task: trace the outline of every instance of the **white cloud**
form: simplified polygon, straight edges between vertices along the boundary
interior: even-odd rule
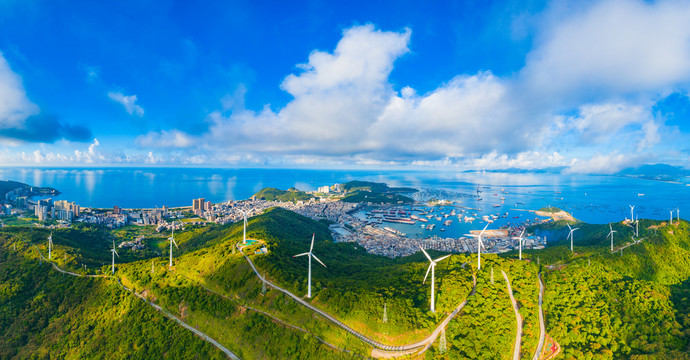
[[[647,107],[622,103],[605,103],[603,104],[587,104],[580,106],[578,115],[570,118],[567,121],[569,126],[580,134],[581,140],[585,144],[600,143],[609,140],[622,129],[631,125],[640,125],[648,121],[652,117]]]
[[[98,139],[94,139],[86,151],[74,150],[74,156],[72,160],[77,163],[84,163],[89,164],[98,163],[102,163],[107,159],[104,155],[100,153],[99,149],[100,143]]]
[[[535,151],[525,151],[512,156],[507,154],[500,154],[496,152],[492,152],[475,159],[470,160],[468,165],[473,168],[487,170],[503,169],[514,168],[534,170],[549,167],[560,167],[568,165],[567,159],[562,155],[557,152],[547,153],[542,153]]]
[[[533,169],[567,165],[569,172],[611,173],[658,155],[662,136],[670,131],[652,110],[655,102],[669,92],[687,90],[690,84],[690,5],[676,1],[605,0],[597,2],[576,3],[565,13],[555,4],[541,18],[546,20],[538,26],[533,49],[526,57],[524,67],[511,76],[499,77],[489,71],[458,75],[428,92],[419,94],[412,85],[393,86],[388,79],[397,59],[409,52],[411,30],[395,32],[377,30],[372,25],[358,26],[345,30],[333,52],[313,51],[298,73],[286,76],[280,87],[294,98],[283,108],[271,109],[269,105],[258,111],[244,109],[244,86],[221,100],[222,108],[208,115],[209,132],[192,136],[174,128],[140,136],[136,143],[145,148],[185,149],[197,153],[179,161],[213,161],[221,153],[236,162],[290,162],[294,164],[340,163],[377,165],[464,166],[491,169],[512,167]]]
[[[113,100],[123,105],[126,111],[130,114],[135,115],[141,117],[144,115],[144,109],[140,106],[136,104],[137,99],[137,95],[131,95],[127,96],[120,92],[112,91],[108,93],[108,97]]]
[[[550,99],[568,103],[583,98],[665,90],[679,84],[687,84],[690,79],[690,7],[686,1],[668,1],[646,2],[635,0],[605,0],[593,3],[583,2],[585,9],[567,9],[567,15],[555,10],[537,38],[536,48],[528,55],[526,65],[521,74],[534,91]]]
[[[635,166],[648,159],[645,156],[636,154],[625,153],[619,153],[616,151],[608,154],[597,154],[587,159],[573,159],[568,168],[563,172],[568,173],[599,174],[614,174],[626,168]]]
[[[13,72],[2,53],[0,53],[0,129],[17,128],[22,128],[25,118],[39,113],[39,108],[28,99],[20,77]]]
[[[186,133],[176,130],[168,131],[164,130],[159,132],[153,132],[137,137],[136,141],[139,146],[150,148],[187,148],[194,145],[196,143],[192,137]]]

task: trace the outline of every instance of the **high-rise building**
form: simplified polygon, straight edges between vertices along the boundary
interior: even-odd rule
[[[113,214],[116,214],[117,215],[121,213],[121,210],[119,206],[115,205],[114,207],[113,205]]]
[[[201,198],[197,199],[194,199],[193,202],[193,209],[194,211],[198,210],[202,210],[203,212],[204,208],[205,198]]]
[[[204,210],[209,211],[211,211],[213,207],[212,203],[210,202],[205,202],[204,205]]]
[[[22,197],[18,197],[16,201],[16,204],[18,208],[23,208],[27,207],[28,203],[28,198],[25,196],[20,196]]]
[[[323,186],[318,188],[318,192],[322,193],[327,194],[330,192],[330,187],[328,186]]]

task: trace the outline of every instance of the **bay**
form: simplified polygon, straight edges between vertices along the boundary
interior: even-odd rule
[[[60,190],[62,194],[53,198],[74,201],[83,207],[110,208],[115,205],[125,208],[149,208],[167,206],[191,206],[192,199],[202,197],[214,203],[248,198],[264,187],[289,188],[311,191],[320,186],[356,180],[384,182],[392,186],[405,186],[423,189],[426,196],[455,201],[458,205],[477,210],[479,220],[483,214],[508,214],[490,227],[535,217],[519,210],[536,209],[550,205],[564,209],[582,221],[601,224],[618,221],[630,216],[629,204],[635,205],[635,213],[641,218],[664,220],[669,219],[669,210],[679,208],[683,217],[683,208],[690,212],[690,187],[685,184],[608,176],[525,173],[498,173],[435,171],[270,169],[161,168],[21,168],[0,168],[0,179],[18,181],[37,186],[48,186]],[[441,225],[431,232],[423,230],[418,226],[391,226],[411,235],[424,236],[454,236],[466,231],[468,226],[460,225],[456,218],[454,227],[449,227],[448,233],[441,233]],[[468,195],[479,195],[479,199]]]

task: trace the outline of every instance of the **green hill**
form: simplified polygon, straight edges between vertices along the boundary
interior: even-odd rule
[[[31,185],[15,181],[5,180],[0,180],[0,197],[4,198],[7,193],[13,190],[20,188],[31,188]],[[55,189],[48,187],[33,187],[33,194],[40,195],[56,195],[61,193]]]
[[[416,189],[408,188],[392,188],[384,183],[377,183],[365,181],[351,181],[343,184],[343,189],[348,193],[340,200],[347,202],[359,203],[363,202],[380,203],[387,203],[391,204],[404,203],[406,204],[414,202],[411,198],[400,194],[409,194],[417,191]]]
[[[254,195],[255,198],[260,200],[275,201],[289,202],[300,201],[306,201],[310,199],[314,198],[314,196],[305,192],[292,188],[286,191],[270,187],[261,190]]]
[[[115,359],[146,358],[160,358],[175,359],[200,357],[217,359],[226,358],[223,353],[143,303],[109,279],[78,278],[59,274],[47,263],[38,261],[35,250],[16,238],[5,234],[0,234],[0,359],[46,358]]]
[[[299,295],[306,294],[307,258],[292,256],[309,250],[312,233],[316,239],[313,252],[327,267],[312,262],[312,299],[304,299],[333,315],[352,328],[386,344],[406,344],[426,337],[444,316],[466,298],[467,306],[446,328],[448,353],[441,355],[435,342],[425,358],[506,358],[511,354],[515,331],[515,319],[501,271],[508,275],[523,318],[522,359],[531,359],[539,337],[537,273],[541,271],[546,285],[544,304],[547,332],[561,345],[564,359],[687,359],[690,342],[690,228],[687,222],[670,226],[657,221],[641,220],[639,233],[645,240],[612,255],[604,238],[609,226],[578,223],[573,254],[565,243],[564,222],[545,224],[530,230],[549,234],[549,249],[526,251],[522,255],[530,261],[517,261],[515,253],[482,255],[482,271],[477,273],[475,254],[455,254],[436,266],[436,315],[429,312],[429,279],[422,283],[429,261],[420,253],[399,260],[368,254],[356,243],[334,243],[326,225],[277,207],[249,219],[248,237],[262,241],[268,249],[268,254],[253,254],[262,244],[245,249],[261,273],[276,284]],[[370,355],[371,348],[275,289],[264,289],[244,258],[232,248],[242,237],[242,223],[191,228],[175,233],[181,248],[175,250],[173,269],[168,269],[167,249],[159,257],[146,255],[143,260],[131,253],[119,261],[116,274],[123,284],[147,295],[151,300],[223,344],[244,359],[281,358],[337,359]],[[0,356],[23,358],[34,349],[56,357],[90,357],[80,349],[90,349],[98,357],[114,346],[116,332],[123,357],[159,357],[162,346],[145,346],[146,341],[133,337],[134,329],[155,340],[169,321],[108,279],[63,278],[36,259],[29,249],[21,246],[22,258],[12,254],[9,241],[0,247],[0,311],[3,336],[0,349],[12,349]],[[74,254],[64,265],[73,267],[79,259],[98,264],[111,234],[87,227],[55,232],[57,261],[65,254]],[[203,357],[217,357],[215,350],[193,337],[178,344],[165,343],[176,357],[189,358],[186,347],[191,347]],[[44,246],[46,230],[0,229],[0,235],[10,231]],[[626,226],[618,223],[615,244],[616,248],[628,243]],[[468,298],[474,273],[477,278],[476,294]],[[384,303],[387,307],[388,323],[381,321]],[[53,306],[35,307],[48,297]],[[94,334],[78,331],[84,322]],[[334,349],[323,342],[349,350],[352,354]],[[132,324],[129,314],[144,319]],[[119,315],[114,323],[108,309]],[[19,319],[33,325],[20,327]],[[182,334],[191,334],[182,328],[174,326]],[[64,316],[73,308],[80,312]],[[442,253],[429,252],[434,259]]]
[[[352,191],[361,190],[368,191],[376,193],[410,193],[417,192],[417,189],[412,188],[394,187],[390,187],[384,183],[379,183],[364,181],[350,181],[342,184],[343,190],[348,191]]]

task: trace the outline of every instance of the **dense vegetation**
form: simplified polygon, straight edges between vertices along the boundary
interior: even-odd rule
[[[408,188],[392,188],[384,183],[378,183],[363,181],[351,181],[343,184],[343,188],[346,192],[346,195],[340,200],[347,202],[353,202],[358,203],[362,202],[381,203],[395,204],[400,203],[412,203],[413,199],[400,194],[416,192],[416,189]]]
[[[305,192],[293,188],[286,190],[282,190],[270,187],[267,187],[254,194],[255,198],[260,200],[275,201],[289,202],[300,201],[305,201],[314,198],[314,196]]]
[[[7,180],[0,180],[0,197],[4,198],[7,193],[13,190],[21,188],[29,188],[32,186],[27,184],[15,181]],[[55,189],[47,187],[33,187],[33,194],[50,195],[56,195],[61,193]]]
[[[367,336],[388,344],[406,344],[426,337],[446,315],[467,298],[466,307],[446,328],[447,351],[442,355],[437,343],[426,353],[426,358],[510,359],[517,326],[502,271],[507,273],[524,322],[520,359],[531,359],[539,338],[537,273],[542,272],[546,287],[544,303],[547,331],[562,347],[561,359],[687,359],[690,341],[690,230],[688,222],[671,225],[656,221],[640,220],[641,242],[617,251],[631,242],[632,229],[624,223],[615,223],[614,254],[606,237],[609,226],[577,223],[574,252],[570,252],[565,221],[551,222],[529,230],[549,237],[548,249],[524,251],[525,261],[517,261],[515,251],[501,255],[487,254],[482,257],[482,271],[477,272],[475,254],[455,254],[436,267],[436,314],[429,312],[429,282],[421,283],[429,263],[421,253],[398,260],[372,255],[353,243],[334,243],[326,225],[277,207],[249,220],[248,236],[263,242],[245,249],[264,276],[299,296],[307,293],[307,258],[292,256],[308,250],[312,235],[316,238],[313,253],[328,266],[312,263],[312,299],[306,299]],[[174,249],[174,266],[168,269],[166,234],[156,234],[149,228],[127,228],[109,232],[100,227],[78,225],[70,229],[54,230],[54,261],[61,267],[84,273],[97,273],[109,264],[113,238],[121,240],[144,234],[151,239],[151,249],[136,252],[120,249],[116,276],[125,284],[223,344],[244,359],[273,358],[351,358],[352,354],[330,348],[320,340],[368,357],[371,348],[276,290],[265,289],[234,245],[242,239],[242,223],[226,225],[190,226],[175,235],[181,249]],[[113,348],[124,357],[190,357],[192,353],[208,359],[222,354],[159,314],[109,279],[64,278],[36,259],[35,251],[19,242],[16,253],[6,235],[0,243],[0,352],[0,358],[37,356],[70,357],[102,357]],[[2,229],[0,234],[12,234],[34,242],[45,255],[48,230],[16,226]],[[180,346],[161,334],[162,330],[181,333]],[[268,254],[254,254],[254,250],[266,244]],[[470,296],[474,275],[477,280],[476,293]],[[387,308],[388,323],[382,321],[384,303]],[[148,335],[135,339],[135,330]],[[432,252],[434,259],[443,254]]]
[[[38,261],[35,249],[7,234],[0,234],[0,359],[24,358],[41,359],[56,358],[115,359],[144,358],[167,358],[172,359],[191,358],[218,359],[226,357],[223,353],[163,316],[123,289],[111,279],[78,278],[61,274],[52,270],[50,264]]]
[[[390,187],[384,183],[379,183],[364,181],[349,181],[349,182],[342,184],[344,191],[350,191],[363,190],[378,193],[412,193],[417,192],[417,189],[412,188],[396,187]]]

